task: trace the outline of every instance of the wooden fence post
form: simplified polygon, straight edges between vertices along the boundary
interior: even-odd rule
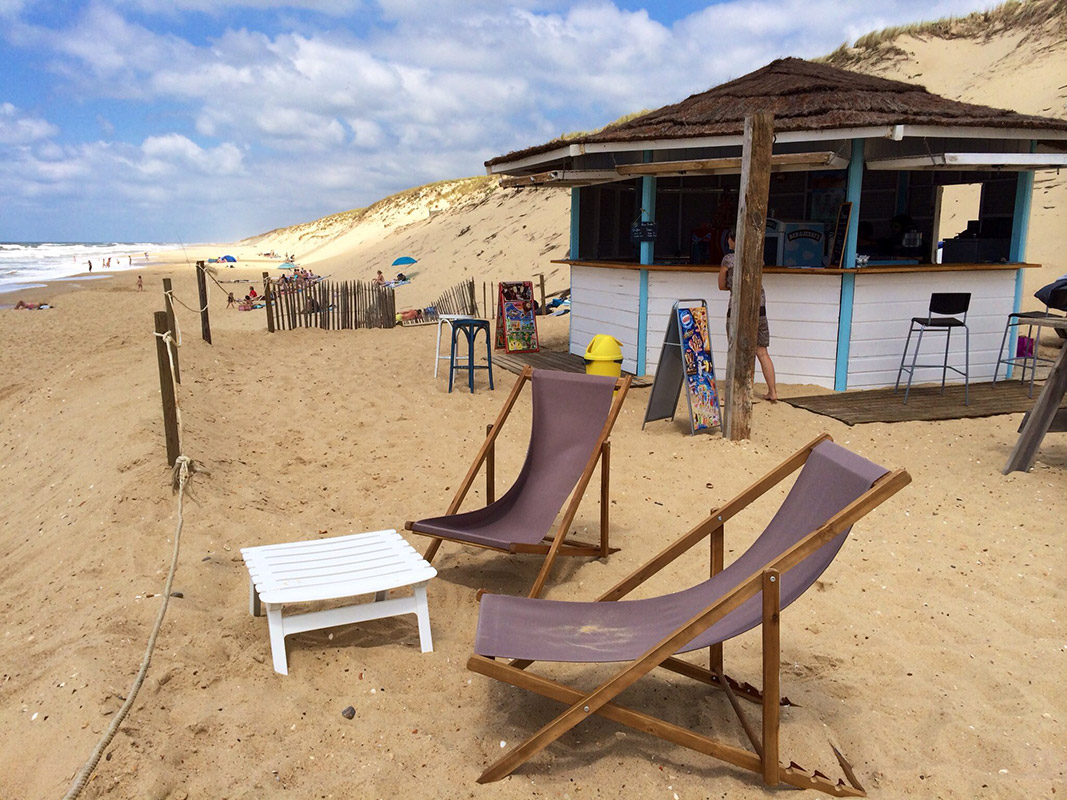
[[[268,272],[263,272],[264,289],[264,293],[266,308],[267,326],[268,332],[275,333],[275,325],[272,304],[272,287]]]
[[[168,332],[167,311],[154,312],[154,321],[156,336],[157,359],[159,372],[168,465],[173,466],[177,458],[181,454],[177,418],[176,400],[166,342],[162,336]]]
[[[539,277],[540,289],[540,309],[539,313],[542,315],[546,315],[546,307],[545,278],[544,273],[539,273],[537,277]]]
[[[758,332],[764,244],[773,140],[773,113],[762,111],[745,118],[744,127],[739,206],[736,225],[735,264],[732,277],[731,312],[729,323],[730,340],[727,364],[727,391],[724,436],[733,441],[750,438],[751,430],[751,398],[754,376],[755,351]]]
[[[197,261],[196,263],[198,288],[201,311],[202,335],[203,340],[210,344],[212,343],[208,311],[208,300],[206,280],[206,266],[204,261]]]
[[[172,281],[168,278],[163,278],[164,295],[168,329],[175,338],[177,335],[177,328],[173,309],[172,296]],[[179,384],[181,383],[179,361],[177,346],[176,342],[170,346],[173,355],[174,375],[174,379]]]

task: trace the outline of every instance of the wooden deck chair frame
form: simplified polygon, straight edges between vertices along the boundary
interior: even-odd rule
[[[610,443],[609,438],[631,384],[632,376],[626,375],[616,380],[616,390],[608,415],[592,453],[572,493],[554,533],[539,544],[514,544],[508,549],[420,532],[413,529],[414,521],[405,523],[406,530],[433,538],[423,556],[430,563],[444,540],[501,552],[543,554],[545,559],[528,597],[540,596],[557,556],[606,557],[618,548],[610,548],[609,533]],[[445,516],[457,514],[482,465],[486,465],[486,504],[495,501],[495,443],[523,388],[533,378],[533,367],[526,366],[513,387],[495,421],[487,427],[487,436],[447,510]],[[600,541],[597,545],[566,538],[599,460],[601,466],[600,519]]]
[[[834,796],[863,797],[867,795],[844,756],[833,747],[847,781],[834,782],[818,771],[808,772],[794,763],[779,764],[780,646],[778,575],[802,561],[912,481],[902,469],[883,474],[870,489],[769,564],[740,582],[730,593],[711,604],[635,660],[627,663],[592,691],[583,691],[525,671],[532,661],[495,659],[473,654],[467,662],[468,669],[568,705],[566,710],[484,770],[477,782],[493,782],[508,775],[568,731],[595,714],[761,775],[767,787],[783,783],[799,788],[812,788]],[[725,691],[754,749],[753,753],[613,702],[614,698],[657,666]],[[722,643],[710,647],[710,670],[675,657],[673,653],[757,593],[762,593],[762,691],[724,676]],[[824,433],[710,515],[703,521],[599,598],[601,602],[618,600],[710,535],[712,576],[724,568],[724,523],[804,464],[813,447],[830,436]],[[738,696],[762,704],[762,737],[758,735],[742,712]]]

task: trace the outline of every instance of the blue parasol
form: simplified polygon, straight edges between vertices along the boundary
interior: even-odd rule
[[[400,266],[413,264],[417,263],[417,260],[411,257],[407,256],[403,256],[398,258],[393,261],[391,266]]]

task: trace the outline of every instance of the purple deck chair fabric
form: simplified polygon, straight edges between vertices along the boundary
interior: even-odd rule
[[[787,497],[765,530],[745,553],[712,578],[686,590],[654,598],[605,602],[569,602],[486,594],[481,600],[475,652],[481,656],[569,662],[605,662],[634,660],[758,570],[763,568],[870,488],[887,470],[827,440],[815,446]],[[830,564],[849,533],[847,529],[781,577],[781,609],[786,607],[807,590]],[[758,593],[678,651],[686,652],[727,640],[759,625],[762,620],[762,599]]]
[[[580,478],[592,454],[609,415],[616,383],[616,378],[535,369],[532,375],[532,421],[530,443],[525,462],[515,482],[507,492],[492,504],[475,511],[421,520],[413,524],[414,531],[506,550],[514,543],[539,544],[549,531],[560,509]]]

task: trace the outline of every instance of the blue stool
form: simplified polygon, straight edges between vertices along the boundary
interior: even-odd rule
[[[474,393],[474,369],[484,369],[488,371],[489,383],[489,389],[494,390],[492,370],[492,351],[490,325],[487,320],[465,318],[453,320],[451,324],[451,340],[449,386],[449,392],[452,393],[455,370],[467,370],[470,392]],[[476,335],[481,329],[485,332],[487,355],[487,365],[474,365],[474,350]],[[467,343],[467,350],[466,363],[457,364],[457,355],[456,351],[457,337],[461,334],[465,336]]]

